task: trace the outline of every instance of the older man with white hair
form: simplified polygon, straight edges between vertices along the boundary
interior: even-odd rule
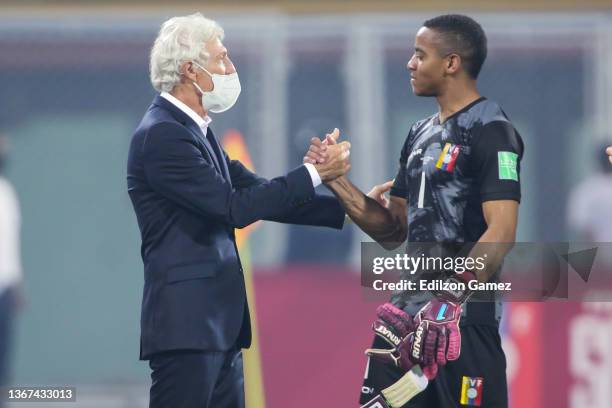
[[[152,85],[159,91],[135,132],[131,141],[127,172],[128,191],[134,207],[142,237],[141,253],[144,264],[144,286],[142,306],[140,359],[149,361],[151,372],[150,407],[196,408],[244,407],[244,398],[241,348],[250,346],[251,334],[243,273],[235,242],[234,228],[241,228],[261,219],[290,223],[342,228],[345,214],[335,198],[315,194],[314,188],[348,172],[349,143],[343,142],[329,147],[327,163],[302,165],[283,176],[267,180],[254,175],[238,161],[229,158],[211,131],[209,112],[220,113],[230,109],[238,99],[241,89],[237,72],[222,41],[224,34],[219,24],[198,14],[171,18],[163,24],[151,51],[150,70]]]

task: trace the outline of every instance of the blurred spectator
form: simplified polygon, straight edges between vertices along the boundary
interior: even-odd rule
[[[3,176],[8,153],[8,140],[6,136],[0,135],[0,386],[6,385],[8,381],[8,370],[13,318],[20,297],[21,275],[20,245],[19,241],[20,221],[19,203],[15,192],[9,181]],[[0,408],[4,404],[0,398]]]
[[[608,156],[608,160],[609,160],[611,164],[612,162],[612,146],[608,146],[610,147],[607,147],[606,152]]]
[[[597,242],[612,242],[612,166],[610,166],[609,157],[602,153],[606,147],[598,147],[596,151],[596,160],[599,168],[597,173],[587,178],[571,191],[568,207],[568,221],[570,229],[575,233],[575,237],[579,240]]]

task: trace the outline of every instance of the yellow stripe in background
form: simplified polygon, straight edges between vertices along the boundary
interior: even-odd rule
[[[243,265],[247,297],[249,303],[252,332],[252,343],[249,349],[243,350],[246,408],[265,408],[265,400],[262,368],[257,326],[257,319],[255,297],[255,293],[250,262],[250,250],[248,242],[244,242],[240,250],[240,254]]]
[[[237,246],[240,253],[244,274],[245,283],[250,312],[252,335],[252,343],[250,348],[243,351],[243,366],[245,385],[246,408],[265,408],[265,399],[259,342],[258,336],[255,292],[250,261],[250,247],[248,241],[248,235],[261,223],[257,222],[243,229],[235,229]],[[225,133],[222,141],[224,148],[230,159],[238,160],[250,170],[254,172],[253,165],[248,152],[247,146],[240,132],[231,128]]]
[[[443,165],[444,158],[448,152],[450,148],[450,143],[446,143],[442,152],[439,157],[438,162],[437,160],[436,167],[438,168],[442,168],[442,163]]]

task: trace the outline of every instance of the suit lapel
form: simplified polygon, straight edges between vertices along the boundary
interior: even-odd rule
[[[216,154],[222,170],[222,173],[226,180],[231,183],[231,179],[227,165],[221,147],[209,126],[207,129],[207,134],[205,138],[207,141],[211,140],[212,148]]]
[[[225,165],[225,170],[219,162],[218,157],[215,150],[200,128],[189,116],[169,101],[162,97],[158,93],[152,103],[170,112],[177,121],[188,128],[202,143],[217,171],[225,178],[226,178],[227,167]],[[210,129],[208,129],[209,133]]]
[[[193,133],[201,140],[205,148],[209,154],[218,172],[223,175],[221,164],[219,162],[217,154],[216,155],[215,150],[205,135],[203,135],[201,128],[192,122],[187,126],[190,130]]]

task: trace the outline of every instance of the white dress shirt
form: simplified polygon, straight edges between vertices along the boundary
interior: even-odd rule
[[[162,92],[160,96],[167,100],[178,108],[190,117],[200,128],[206,137],[208,127],[212,120],[208,115],[204,118],[203,118],[181,101],[170,94],[166,92]],[[315,188],[323,183],[318,172],[313,164],[307,163],[303,165],[305,166],[311,178],[313,185]]]

